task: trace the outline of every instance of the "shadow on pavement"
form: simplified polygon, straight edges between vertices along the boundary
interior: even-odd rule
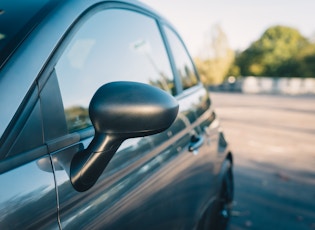
[[[293,172],[277,169],[272,165],[257,164],[255,168],[235,167],[234,173],[235,177],[235,201],[229,228],[230,230],[247,229],[251,229],[304,230],[315,229],[315,189],[314,176],[305,171]],[[297,174],[303,177],[310,177],[302,182],[291,176]]]

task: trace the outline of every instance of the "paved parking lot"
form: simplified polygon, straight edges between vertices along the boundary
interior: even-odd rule
[[[252,95],[220,93],[211,93],[215,108],[233,150],[235,159],[235,201],[229,230],[250,229],[303,230],[315,230],[315,96],[309,96]]]

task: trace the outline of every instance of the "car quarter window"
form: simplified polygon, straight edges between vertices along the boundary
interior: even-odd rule
[[[170,45],[171,50],[172,52],[176,67],[177,73],[179,76],[181,80],[182,84],[184,90],[189,88],[198,84],[198,78],[193,64],[189,55],[188,54],[186,49],[182,42],[179,38],[175,32],[168,27],[164,26],[165,33]]]
[[[169,60],[159,28],[155,20],[145,15],[128,10],[116,9],[108,9],[97,13],[85,21],[74,35],[55,67],[56,72],[64,105],[65,113],[69,132],[77,131],[92,125],[88,115],[88,106],[93,95],[99,87],[106,83],[114,81],[133,81],[142,82],[159,87],[175,96],[175,88],[173,77]]]

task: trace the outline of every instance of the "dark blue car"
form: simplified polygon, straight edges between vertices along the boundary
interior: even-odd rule
[[[0,182],[0,229],[224,229],[229,218],[233,193],[232,153],[226,141],[207,91],[201,83],[194,65],[181,39],[170,23],[148,7],[136,1],[66,0],[33,0],[23,1],[2,0],[0,6]]]

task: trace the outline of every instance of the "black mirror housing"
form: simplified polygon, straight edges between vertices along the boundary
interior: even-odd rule
[[[97,90],[91,101],[89,111],[92,122],[97,132],[129,137],[135,137],[144,136],[157,133],[168,128],[173,122],[177,115],[178,109],[178,104],[176,100],[168,94],[160,89],[146,84],[131,82],[113,82],[102,86],[102,87]]]
[[[123,141],[129,138],[145,136],[155,134],[167,130],[177,117],[179,106],[177,102],[171,95],[160,89],[146,84],[133,82],[111,82],[100,87],[94,95],[90,103],[89,110],[90,118],[95,129],[95,135],[88,148],[74,156],[71,163],[70,173],[71,181],[75,189],[79,191],[85,191],[94,185],[97,180]]]

